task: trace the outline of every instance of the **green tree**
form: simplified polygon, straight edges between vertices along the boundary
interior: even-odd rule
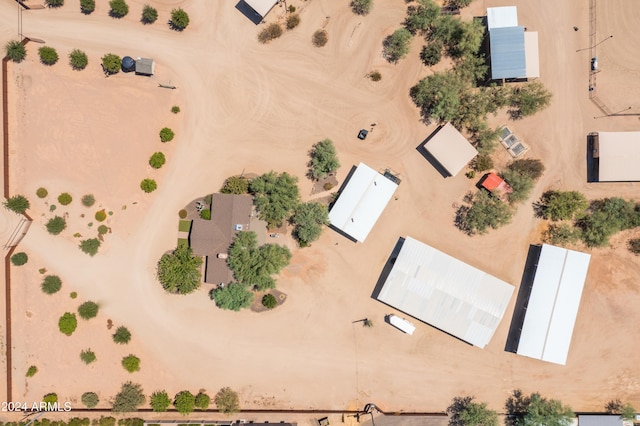
[[[491,170],[494,166],[493,160],[489,155],[483,154],[479,154],[474,161],[473,168],[475,171],[482,172],[487,170]]]
[[[160,168],[164,165],[166,161],[166,157],[165,156],[162,152],[156,152],[150,157],[149,162],[150,166],[156,169]]]
[[[406,28],[399,28],[386,38],[383,43],[383,55],[390,63],[396,63],[408,54],[412,35]]]
[[[577,191],[556,191],[552,190],[544,193],[540,201],[540,208],[542,216],[546,219],[550,219],[554,221],[574,219],[576,215],[579,217],[583,216],[589,206],[589,203],[583,194]]]
[[[99,402],[99,398],[97,394],[93,392],[86,392],[82,394],[81,398],[81,402],[88,408],[93,408],[97,406]]]
[[[64,0],[45,0],[45,1],[47,5],[48,6],[52,8],[57,8],[63,6],[64,2]]]
[[[57,199],[60,204],[64,206],[69,205],[72,201],[73,200],[72,196],[68,193],[65,192],[60,194]]]
[[[434,40],[440,41],[445,47],[449,55],[453,58],[460,58],[470,56],[476,54],[480,49],[484,36],[485,28],[482,21],[478,19],[467,21],[462,21],[450,15],[443,15],[435,22],[432,36]]]
[[[126,370],[130,373],[136,372],[140,370],[140,359],[134,355],[130,354],[129,356],[123,357],[121,363],[124,369]]]
[[[172,29],[179,31],[183,30],[188,26],[190,21],[189,16],[182,8],[178,8],[171,11],[171,16],[170,25]]]
[[[620,399],[610,400],[605,406],[606,413],[612,414],[616,414],[621,416],[623,420],[627,420],[630,421],[634,420],[636,413],[636,409],[629,403],[624,403],[624,405]]]
[[[25,46],[19,41],[12,40],[6,43],[5,48],[6,56],[11,60],[16,63],[20,63],[25,59],[27,54]]]
[[[67,312],[59,318],[58,326],[60,331],[67,336],[71,336],[77,327],[77,320],[75,314]]]
[[[92,257],[96,254],[97,254],[99,248],[101,244],[100,240],[96,238],[91,238],[93,239],[86,239],[81,241],[79,246],[82,251]]]
[[[70,66],[75,70],[81,70],[85,69],[88,64],[88,58],[85,52],[78,49],[74,49],[69,55]]]
[[[286,19],[286,26],[287,30],[289,30],[293,29],[299,25],[300,23],[300,18],[299,14],[293,13],[295,14],[290,14]]]
[[[274,22],[271,23],[261,31],[258,34],[258,41],[263,44],[267,43],[270,41],[280,37],[283,33],[282,26],[278,23]]]
[[[552,97],[551,93],[547,91],[543,84],[537,80],[532,82],[526,83],[514,89],[513,90],[510,101],[511,108],[510,113],[513,118],[520,118],[524,116],[532,115],[545,108],[549,105]]]
[[[43,46],[38,49],[40,60],[43,64],[48,65],[54,65],[58,61],[59,57],[57,52],[53,47]]]
[[[293,211],[300,201],[299,192],[297,185],[297,178],[285,172],[279,175],[275,171],[270,172],[251,180],[249,187],[255,198],[255,204],[258,211],[260,219],[265,220],[270,228],[278,227],[282,225],[283,220],[291,216]]]
[[[492,129],[487,127],[484,123],[476,132],[474,132],[471,139],[473,144],[479,152],[481,154],[487,155],[491,154],[494,150],[497,142],[499,138],[499,129]]]
[[[420,54],[420,58],[424,65],[429,66],[433,66],[440,62],[442,55],[443,44],[438,41],[434,41],[423,47]]]
[[[199,256],[194,256],[191,248],[187,245],[178,245],[172,253],[163,255],[159,261],[157,267],[157,276],[164,289],[170,293],[187,294],[196,290],[201,285],[201,277],[200,268],[202,264],[202,258]]]
[[[81,13],[85,14],[91,14],[95,9],[95,0],[80,0]]]
[[[315,31],[313,35],[312,36],[312,42],[315,47],[321,47],[325,46],[328,41],[328,34],[325,29],[320,29],[316,31]]]
[[[61,288],[62,283],[59,277],[54,275],[47,275],[41,284],[41,288],[43,292],[50,295],[58,292]]]
[[[309,172],[312,177],[317,180],[325,178],[329,174],[335,172],[340,166],[335,147],[333,143],[330,139],[325,139],[315,144],[310,152]]]
[[[21,195],[16,195],[9,198],[3,202],[4,207],[16,213],[21,214],[25,212],[30,208],[30,203],[26,197]]]
[[[452,403],[446,410],[449,417],[449,426],[498,426],[498,416],[496,412],[487,408],[487,404],[474,402],[474,397],[468,396],[466,397],[455,397]]]
[[[190,392],[185,390],[180,392],[175,396],[173,404],[177,411],[183,415],[186,415],[194,411],[195,405],[195,396]]]
[[[38,369],[35,365],[31,365],[28,369],[26,373],[26,377],[29,378],[35,376],[35,375],[38,371]]]
[[[110,9],[109,13],[111,17],[117,18],[121,18],[127,15],[129,11],[129,7],[125,0],[110,0],[109,3]]]
[[[610,236],[617,232],[628,229],[640,226],[640,209],[634,202],[625,200],[617,197],[612,197],[592,202],[588,214],[577,222],[577,226],[581,229],[581,238],[589,247],[604,246],[608,244]]]
[[[468,85],[453,72],[437,72],[423,79],[416,85],[411,88],[410,95],[413,101],[421,110],[421,114],[425,117],[430,117],[440,122],[454,121],[459,113],[463,97],[463,92],[469,89]]]
[[[267,294],[263,296],[262,301],[261,300],[262,305],[268,309],[272,309],[276,307],[277,305],[277,301],[275,297],[271,294]]]
[[[98,420],[98,426],[116,426],[116,419],[113,417],[109,416],[107,417],[101,416]]]
[[[576,228],[569,224],[565,223],[559,223],[557,224],[550,224],[544,235],[544,240],[554,245],[565,246],[577,242],[581,237],[581,233],[579,228]]]
[[[121,326],[117,328],[115,332],[112,336],[115,343],[120,344],[126,344],[130,341],[131,337],[131,333],[130,332],[126,327],[122,326]]]
[[[240,411],[239,403],[239,399],[238,395],[235,391],[228,387],[224,387],[214,396],[214,401],[218,409],[223,413],[228,414],[232,414]]]
[[[165,143],[170,141],[174,139],[175,133],[170,128],[166,127],[165,127],[161,129],[159,133],[161,142]]]
[[[87,301],[78,307],[78,312],[81,318],[87,320],[96,317],[99,311],[99,307],[96,303],[91,301]]]
[[[129,382],[127,382],[122,385],[120,392],[115,396],[113,404],[112,411],[117,412],[128,412],[135,411],[144,403],[146,399],[140,384]]]
[[[248,193],[249,187],[249,181],[241,176],[231,176],[225,180],[224,186],[221,188],[220,192],[226,194],[244,194]]]
[[[82,350],[80,354],[80,358],[85,364],[89,364],[94,362],[98,359],[97,358],[94,352],[90,349],[85,349],[87,350]]]
[[[640,255],[640,238],[636,238],[634,239],[630,239],[628,242],[628,250],[632,253],[636,255]]]
[[[210,295],[211,299],[214,300],[217,306],[222,309],[237,311],[250,306],[253,302],[254,298],[254,293],[253,293],[247,289],[247,285],[236,283],[231,283],[222,287],[211,290]]]
[[[12,264],[15,266],[21,266],[27,263],[28,261],[28,256],[25,252],[20,252],[13,255],[12,255],[10,259]]]
[[[210,404],[211,400],[210,396],[205,393],[201,391],[195,397],[195,407],[201,410],[207,410]]]
[[[570,407],[562,405],[561,401],[552,399],[548,400],[542,397],[537,392],[530,396],[530,401],[523,419],[518,425],[525,426],[569,426],[575,416]]]
[[[317,202],[310,202],[297,205],[291,220],[294,226],[293,235],[303,247],[316,240],[320,237],[324,225],[329,225],[329,221],[328,212],[325,206]]]
[[[447,0],[446,3],[450,8],[458,9],[466,7],[474,0]]]
[[[53,235],[57,235],[61,233],[66,227],[66,221],[63,217],[59,216],[55,216],[47,221],[45,226],[48,232]]]
[[[103,70],[107,75],[115,74],[119,72],[121,68],[121,58],[117,55],[109,53],[102,57],[102,64]],[[120,2],[120,1],[124,2],[124,0],[111,0],[112,2],[117,1],[115,2]]]
[[[361,15],[365,15],[369,14],[372,8],[373,4],[373,0],[352,0],[350,4],[352,10],[354,14]]]
[[[49,393],[43,396],[43,402],[47,403],[48,404],[53,404],[57,402],[58,402],[58,397],[56,393]]]
[[[157,184],[155,180],[153,179],[146,178],[142,180],[140,184],[140,188],[146,193],[150,193],[156,190],[157,188]]]
[[[150,398],[150,403],[151,407],[154,412],[166,412],[171,404],[171,400],[168,395],[166,391],[163,390],[159,391],[153,392]]]
[[[509,201],[512,203],[517,203],[526,200],[529,196],[536,182],[527,175],[518,173],[519,172],[507,169],[502,174],[503,179],[507,182],[512,189],[512,191],[509,195]]]
[[[85,194],[81,199],[81,203],[86,207],[90,207],[94,205],[95,203],[95,199],[94,195],[90,194]]]
[[[534,180],[538,180],[542,175],[545,169],[545,168],[541,161],[537,159],[521,159],[514,161],[508,165],[509,169],[528,176]]]
[[[476,234],[474,233],[484,234],[489,228],[496,229],[510,222],[513,213],[507,204],[491,196],[484,191],[480,191],[473,196],[471,207],[463,206],[458,209],[456,216],[456,225],[460,229],[469,234]]]
[[[440,15],[440,6],[432,0],[419,0],[417,6],[412,5],[408,7],[407,16],[404,22],[405,28],[413,34],[419,33],[424,34],[428,33],[431,29],[433,24]]]
[[[141,21],[145,24],[151,24],[155,22],[158,18],[158,13],[156,9],[148,4],[145,4],[142,11],[142,16]]]

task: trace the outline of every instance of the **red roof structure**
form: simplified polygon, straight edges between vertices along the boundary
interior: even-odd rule
[[[490,172],[492,173],[487,174],[483,181],[481,185],[486,189],[491,192],[497,192],[508,193],[512,192],[511,187],[500,177],[496,173]]]

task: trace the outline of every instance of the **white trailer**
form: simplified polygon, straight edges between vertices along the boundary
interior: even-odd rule
[[[399,317],[395,315],[389,315],[389,323],[397,328],[407,334],[412,335],[416,328],[411,322],[403,318]]]

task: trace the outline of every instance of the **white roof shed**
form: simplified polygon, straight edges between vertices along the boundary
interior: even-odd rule
[[[455,176],[479,153],[451,123],[447,123],[442,127],[424,144],[424,148],[444,167],[451,176]]]
[[[475,346],[483,348],[488,344],[503,317],[514,290],[513,286],[411,237],[407,237],[403,244],[391,270],[377,297],[378,300]]]
[[[558,364],[565,365],[590,260],[591,255],[550,245],[543,244],[537,264],[535,275],[518,346],[517,354]]]
[[[262,17],[264,18],[268,13],[275,5],[279,0],[244,0],[246,4],[250,6],[254,10]]]
[[[354,172],[329,213],[329,218],[332,225],[358,241],[363,243],[398,187],[397,184],[361,162]]]
[[[640,132],[598,132],[599,146],[599,172],[598,180],[602,182],[607,181],[640,181],[640,167],[637,166],[640,162]]]
[[[497,7],[487,8],[487,25],[489,30],[496,28],[514,27],[518,26],[517,10],[517,6],[507,6],[503,7]]]

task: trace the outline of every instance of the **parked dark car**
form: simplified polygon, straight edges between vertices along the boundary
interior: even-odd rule
[[[365,129],[361,129],[357,137],[361,140],[365,140],[368,134],[368,130]]]

